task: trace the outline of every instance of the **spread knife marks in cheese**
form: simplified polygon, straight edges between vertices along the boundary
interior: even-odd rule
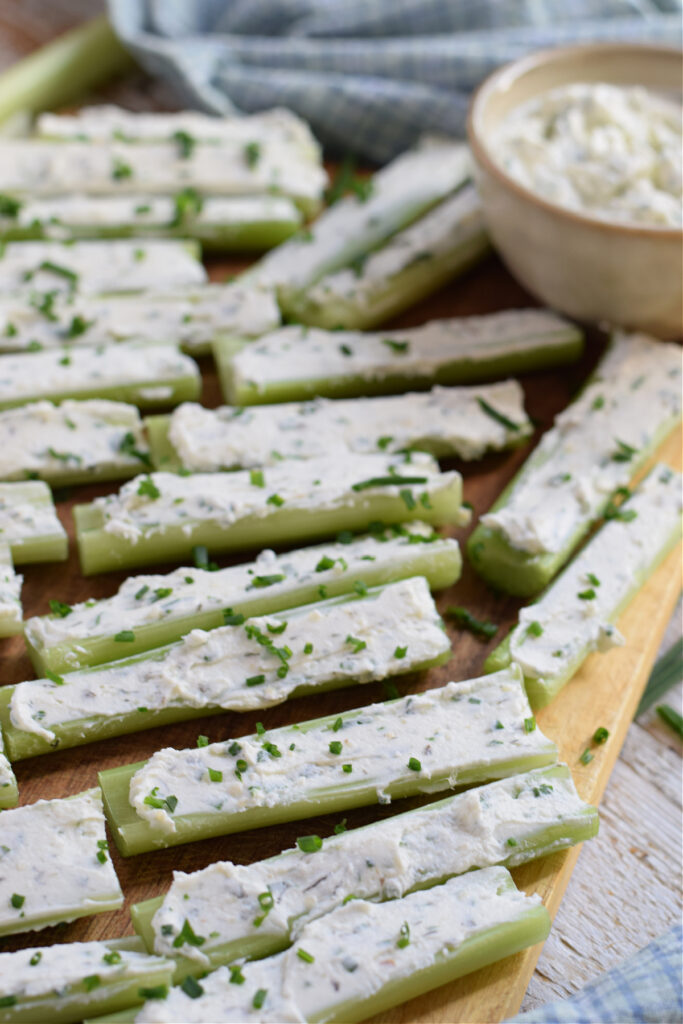
[[[100,789],[92,789],[70,798],[41,801],[2,812],[0,831],[0,934],[23,932],[117,908],[123,905],[123,896],[107,848]]]
[[[515,380],[472,388],[435,388],[430,392],[376,398],[330,401],[322,398],[310,402],[207,410],[197,404],[183,404],[171,415],[168,435],[185,469],[208,472],[213,470],[268,465],[285,458],[319,457],[336,449],[359,453],[396,452],[410,448],[426,450],[437,456],[456,455],[465,459],[478,459],[488,450],[497,450],[521,441],[531,433],[532,426],[524,410],[522,389]]]
[[[209,631],[193,630],[179,643],[136,660],[128,660],[59,677],[59,684],[49,679],[27,681],[14,686],[11,702],[11,724],[17,729],[55,742],[55,727],[84,720],[136,714],[142,704],[147,712],[174,707],[209,708],[243,711],[277,705],[302,689],[330,688],[363,683],[414,670],[447,654],[451,648],[425,579],[417,577],[390,585],[363,598],[348,598],[263,617],[248,618],[243,624],[225,626]]]
[[[411,780],[415,792],[444,790],[474,769],[482,779],[510,774],[509,761],[537,755],[548,763],[555,759],[556,747],[535,728],[528,732],[524,723],[531,715],[518,668],[459,683],[453,683],[387,704],[371,705],[342,714],[336,731],[331,720],[282,729],[190,750],[161,749],[132,776],[128,798],[137,815],[161,835],[176,832],[176,819],[198,815],[235,816],[252,808],[273,809],[321,796],[327,791],[346,787],[350,793],[361,787],[375,791],[378,802],[389,803],[392,785]],[[331,751],[331,740],[341,743],[340,753]],[[218,772],[221,782],[211,780]]]
[[[149,1001],[135,1016],[136,1024],[170,1024],[174,1022],[291,1022],[358,1019],[373,1013],[372,1004],[364,1008],[365,1000],[394,991],[381,1006],[387,1007],[407,998],[405,985],[411,978],[415,995],[450,979],[445,967],[453,959],[453,977],[457,976],[457,954],[464,944],[479,938],[481,947],[488,939],[492,947],[470,966],[470,970],[547,936],[551,922],[537,895],[529,896],[517,890],[506,868],[490,867],[451,879],[442,885],[379,904],[357,899],[306,925],[292,948],[274,956],[245,964],[240,970],[240,984],[235,984],[234,968],[222,967],[201,981],[200,990],[189,997],[180,986],[173,989],[166,1000]],[[531,929],[525,940],[514,934],[523,921]],[[421,974],[438,963],[442,969],[428,980]],[[507,941],[502,937],[504,928],[510,935]],[[497,948],[496,931],[501,933]]]
[[[613,491],[630,483],[639,454],[672,429],[681,413],[681,348],[638,334],[618,334],[597,370],[578,398],[557,416],[554,427],[546,432],[500,507],[481,517],[481,523],[495,530],[513,547],[531,555],[560,553],[583,523],[596,519]]]
[[[521,609],[518,624],[509,637],[509,656],[524,672],[528,692],[535,706],[548,702],[574,673],[590,652],[607,650],[625,641],[613,623],[626,603],[680,536],[681,526],[683,479],[667,467],[659,464],[649,475],[627,502],[611,510],[610,518],[537,602]]]
[[[174,872],[173,881],[152,921],[155,953],[174,956],[179,950],[173,944],[187,920],[195,934],[206,938],[200,947],[183,944],[182,955],[207,968],[213,951],[220,957],[220,946],[264,936],[264,949],[284,940],[288,943],[310,922],[348,901],[349,897],[378,900],[399,898],[418,886],[433,884],[448,876],[502,863],[511,866],[577,842],[573,831],[597,827],[597,812],[579,798],[567,767],[561,766],[529,772],[470,790],[434,804],[327,838],[314,856],[295,847],[278,856],[244,866],[220,861],[194,873]]]
[[[460,361],[475,365],[516,354],[521,356],[544,347],[565,347],[569,338],[580,335],[576,328],[550,311],[533,309],[508,311],[488,315],[432,321],[420,327],[376,333],[326,330],[290,325],[265,335],[233,356],[231,363],[235,388],[253,388],[258,394],[272,383],[355,377],[370,381],[396,376],[432,378],[441,368]]]

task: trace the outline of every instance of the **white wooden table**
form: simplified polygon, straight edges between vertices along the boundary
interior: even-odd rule
[[[527,1011],[554,999],[565,998],[652,940],[681,918],[680,884],[682,805],[681,743],[652,711],[632,726],[602,803],[600,836],[584,847],[521,1008]],[[0,7],[0,69],[65,30],[102,11],[102,0],[2,0]],[[107,93],[108,98],[130,106],[167,105],[166,88],[137,75],[126,82],[116,84]],[[681,608],[679,604],[667,644],[681,634]],[[682,689],[680,685],[666,700],[681,710]]]

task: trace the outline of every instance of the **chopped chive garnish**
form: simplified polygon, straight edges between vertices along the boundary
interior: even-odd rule
[[[186,943],[191,946],[198,947],[204,944],[206,940],[205,937],[196,934],[193,929],[188,919],[186,918],[180,931],[173,941],[173,948],[180,948]]]
[[[506,416],[498,411],[484,399],[478,395],[477,402],[484,413],[509,430],[517,432],[520,430],[520,425],[511,420]]]
[[[223,610],[224,624],[233,626],[242,625],[245,621],[245,616],[240,613],[235,613],[232,608],[227,608]]]
[[[302,960],[307,963],[313,963],[315,959],[314,956],[309,953],[301,948],[297,948],[297,956]]]
[[[394,353],[401,354],[406,354],[409,350],[410,342],[406,340],[397,340],[386,338],[382,338],[382,343],[392,350]]]
[[[527,626],[526,630],[526,634],[531,636],[538,637],[542,635],[544,631],[542,625],[537,621],[533,621]]]
[[[315,835],[309,835],[297,838],[297,847],[303,852],[308,853],[317,852],[322,848],[323,842],[319,836]]]
[[[165,984],[160,984],[155,986],[138,988],[138,994],[140,998],[144,1000],[157,999],[166,999],[169,992],[168,986]]]
[[[255,992],[252,1002],[252,1007],[255,1009],[260,1009],[263,1007],[267,994],[268,990],[261,988]]]
[[[394,653],[394,658],[398,659],[402,659],[406,656],[407,650],[407,646],[396,646]]]
[[[335,721],[332,726],[332,731],[337,732],[343,727],[343,720],[340,716]]]
[[[589,588],[585,590],[577,593],[577,597],[582,600],[591,600],[596,598],[596,592],[594,588]]]
[[[605,400],[603,396],[599,395],[594,400],[591,408],[596,411],[604,407],[605,403]]]
[[[428,478],[421,476],[401,476],[397,474],[388,476],[371,478],[351,485],[351,489],[356,492],[376,487],[389,486],[399,486],[403,484],[422,484],[428,482]]]
[[[242,973],[241,967],[233,965],[234,966],[229,966],[230,973],[230,977],[229,982],[232,984],[243,984],[245,981],[244,975]]]
[[[267,623],[267,629],[269,633],[275,635],[280,635],[286,630],[288,623],[284,621],[276,625],[271,623]]]
[[[519,844],[518,843],[516,839],[510,837],[506,840],[506,844],[511,847],[515,847]]]
[[[63,618],[67,617],[73,610],[71,605],[54,599],[49,600],[49,608],[51,613],[60,617]]]
[[[536,727],[536,722],[535,717],[532,716],[524,719],[524,732],[529,733],[535,731]]]
[[[183,992],[189,997],[193,999],[199,998],[204,992],[204,990],[197,980],[191,975],[187,975],[180,985]]]
[[[210,781],[215,782],[221,782],[223,779],[223,772],[210,767],[206,770],[208,770],[208,774]]]
[[[304,650],[303,648],[305,654],[309,654],[313,653],[314,647],[314,646],[311,642],[307,642],[304,646]]]
[[[352,773],[352,765],[347,763],[342,765],[342,769],[344,773],[348,773],[346,774]]]
[[[594,756],[590,749],[586,748],[580,756],[579,760],[582,764],[587,765],[593,760]]]
[[[117,642],[134,642],[135,638],[135,633],[131,630],[123,630],[114,635],[113,639]]]
[[[672,729],[676,732],[679,738],[683,739],[683,718],[675,709],[668,705],[657,705],[656,711],[660,718]]]
[[[594,733],[592,738],[594,743],[599,745],[605,743],[609,736],[609,731],[604,727],[599,727]]]
[[[408,768],[413,771],[418,772],[422,770],[422,766],[420,760],[414,757],[410,757],[407,763]]]
[[[625,462],[630,461],[637,452],[637,449],[626,443],[617,439],[616,439],[617,450],[611,455],[612,461],[621,462]]]
[[[345,817],[341,822],[337,823],[334,827],[334,833],[338,835],[346,832],[347,820]]]
[[[149,590],[149,585],[144,585],[135,593],[135,600],[141,600],[144,596]]]
[[[159,498],[161,493],[159,489],[149,475],[141,480],[136,493],[140,496],[148,497],[153,500]]]
[[[253,141],[246,144],[244,148],[244,158],[247,165],[252,170],[259,162],[261,155],[261,147],[259,143],[255,141]]]
[[[585,576],[590,584],[594,587],[600,586],[600,580],[593,573],[589,573]]]
[[[26,896],[21,894],[13,893],[10,898],[10,903],[13,908],[17,909],[21,909],[25,902]]]
[[[251,687],[260,685],[264,683],[266,678],[264,674],[259,674],[254,676],[249,677],[245,680],[246,686]]]
[[[286,574],[272,574],[270,575],[253,576],[248,588],[265,588],[273,585],[286,579]]]
[[[178,148],[178,155],[183,159],[189,158],[192,154],[196,145],[196,139],[184,130],[178,130],[173,133],[172,138]]]
[[[255,469],[250,471],[250,483],[255,486],[260,487],[265,487],[265,480],[264,475],[262,470]]]
[[[202,545],[195,545],[192,550],[193,560],[196,568],[211,571],[216,571],[218,568],[217,564],[209,560],[209,553],[207,547]]]
[[[42,951],[39,950],[34,953],[29,960],[29,965],[34,966],[38,964],[42,958]],[[106,959],[106,955],[105,957],[102,959]]]
[[[452,606],[447,608],[445,613],[448,617],[453,619],[457,625],[471,632],[475,635],[487,639],[491,639],[496,633],[498,629],[498,624],[477,619],[469,610],[461,606]]]
[[[349,357],[353,355],[353,349],[347,344],[343,343],[339,345],[339,351],[345,356]]]
[[[350,645],[354,648],[354,653],[358,653],[362,650],[367,648],[367,642],[358,638],[354,637],[348,634],[344,642]]]
[[[320,572],[328,570],[333,568],[335,564],[335,559],[333,559],[328,556],[323,555],[316,565],[315,570],[316,572]]]
[[[398,939],[396,943],[397,948],[406,948],[410,943],[410,928],[408,922],[404,922],[401,926]]]
[[[329,751],[331,754],[338,755],[342,753],[343,746],[341,741],[331,741],[329,744]]]
[[[49,669],[45,669],[45,677],[56,685],[64,685],[64,681],[63,677],[54,672]]]
[[[283,499],[280,495],[276,494],[271,494],[267,499],[266,503],[274,505],[276,507],[281,507],[285,503],[285,499]]]
[[[92,975],[86,976],[83,979],[83,984],[87,993],[101,985],[101,978],[96,974]]]

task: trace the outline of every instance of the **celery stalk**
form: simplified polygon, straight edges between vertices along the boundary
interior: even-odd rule
[[[522,668],[530,701],[534,709],[548,704],[579,669],[588,654],[595,650],[603,651],[624,641],[614,624],[623,610],[681,537],[681,494],[683,479],[666,466],[657,465],[630,498],[620,507],[619,516],[606,522],[538,600],[520,611],[518,624],[485,662],[486,671],[497,671],[514,662]]]
[[[37,1021],[53,1021],[62,1024],[81,1021],[86,1015],[115,1013],[141,1004],[150,990],[169,990],[173,968],[172,962],[145,953],[143,945],[137,938],[130,936],[125,938],[83,943],[57,943],[51,946],[29,948],[9,953],[0,953],[0,1024],[33,1024]]]
[[[115,347],[80,348],[71,353],[60,349],[2,356],[3,376],[0,380],[0,411],[43,400],[59,402],[71,399],[85,400],[98,398],[137,405],[141,408],[157,408],[199,398],[201,388],[201,377],[196,363],[174,345],[151,341],[130,340]]]
[[[127,765],[99,773],[106,811],[117,845],[124,856],[211,837],[411,795],[448,789],[456,779],[458,784],[486,781],[555,762],[557,747],[536,729],[525,726],[531,719],[519,669],[513,667],[507,671],[390,702],[314,720],[229,743],[214,744],[196,751],[161,750],[149,762]],[[259,785],[272,788],[278,798],[265,805],[256,804],[251,794],[264,770],[269,773]],[[241,749],[248,760],[245,781],[232,792],[235,760]],[[204,763],[226,779],[221,788],[204,789],[210,775],[196,769]],[[333,734],[340,736],[344,752],[338,757],[321,756]],[[506,722],[511,743],[489,739],[496,721]],[[386,732],[387,762],[371,749],[376,735]],[[180,789],[181,796],[166,802],[166,797],[156,798],[160,790]],[[265,751],[266,768],[258,768],[256,755]],[[183,782],[182,773],[192,764],[192,782]],[[150,799],[142,799],[142,791],[152,791]],[[351,772],[341,770],[344,763],[351,763]],[[463,737],[463,743],[453,743],[453,737]],[[271,771],[269,758],[278,764]],[[164,780],[155,781],[160,771]]]
[[[132,577],[126,580],[114,597],[81,603],[59,614],[30,618],[25,625],[25,643],[37,674],[44,677],[47,669],[58,674],[115,660],[122,654],[114,637],[124,625],[135,634],[125,650],[132,655],[173,642],[193,629],[211,629],[224,624],[226,608],[245,616],[269,614],[319,600],[321,596],[333,597],[352,592],[359,581],[370,588],[413,576],[425,576],[434,591],[451,585],[460,577],[461,557],[457,541],[440,537],[423,524],[417,523],[379,530],[371,534],[296,550],[277,556],[266,550],[255,561],[215,571],[186,567],[164,575]],[[273,578],[269,587],[252,587],[251,576],[266,572]]]
[[[208,251],[263,251],[283,242],[299,229],[303,218],[295,204],[285,196],[241,197],[201,197],[192,190],[180,190],[176,196],[86,197],[24,200],[15,215],[0,217],[0,239],[6,241],[88,239],[163,238],[194,238]]]
[[[314,858],[295,847],[270,859],[239,868],[224,861],[188,875],[177,875],[168,894],[132,906],[133,923],[148,951],[177,959],[175,979],[210,970],[241,957],[258,958],[271,955],[290,944],[303,925],[342,904],[349,897],[382,900],[436,884],[473,869],[497,865],[514,866],[590,839],[598,833],[598,812],[579,798],[566,765],[557,765],[504,779],[327,839]],[[200,948],[177,948],[173,944],[185,920],[205,939]],[[490,839],[474,838],[462,823],[476,814]],[[272,908],[265,916],[256,894],[267,891],[275,894]],[[307,887],[315,884],[316,902],[311,906],[306,899]],[[428,854],[431,842],[439,844],[432,857]],[[506,842],[509,837],[516,839],[514,848]],[[400,862],[394,855],[401,849]]]
[[[240,968],[240,985],[235,985],[234,971],[223,966],[203,980],[190,996],[181,988],[173,988],[163,1003],[145,1006],[136,1018],[141,1024],[161,1020],[185,1024],[207,1020],[237,1022],[290,1019],[313,1022],[334,1021],[360,1021],[546,938],[551,921],[538,896],[527,897],[517,890],[506,868],[490,866],[438,886],[379,904],[357,899],[304,926],[293,947],[275,956],[249,963]]]
[[[4,743],[1,728],[0,730],[0,810],[16,806],[18,799],[18,792],[17,781],[8,759],[4,751]]]
[[[652,456],[661,442],[675,429],[681,418],[681,376],[679,348],[642,335],[618,335],[577,399],[559,415],[554,427],[547,431],[531,455],[470,536],[467,550],[474,569],[491,585],[518,596],[534,596],[549,583],[593,525],[613,504],[613,500]]]
[[[474,186],[466,186],[453,196],[444,200],[412,225],[397,234],[381,248],[373,252],[353,266],[325,276],[309,289],[292,297],[287,308],[289,316],[296,321],[330,329],[339,328],[369,330],[413,305],[477,263],[490,249],[479,200]]]
[[[8,545],[0,542],[0,638],[18,634],[23,631],[23,613],[21,601],[21,589],[23,577],[15,573],[10,549]],[[0,744],[0,752],[2,748]]]
[[[244,550],[268,544],[288,544],[333,535],[342,530],[360,531],[377,521],[389,524],[418,519],[434,524],[467,522],[469,515],[462,507],[462,481],[458,472],[439,473],[437,464],[428,455],[414,454],[409,465],[378,455],[352,456],[341,454],[335,458],[336,476],[331,476],[329,459],[289,460],[267,470],[264,483],[256,482],[249,472],[222,474],[195,474],[186,478],[166,473],[152,473],[149,483],[136,477],[116,495],[75,507],[74,514],[82,569],[85,575],[133,566],[187,559],[196,545],[203,545],[212,553]],[[414,492],[400,481],[419,482],[419,489]],[[326,487],[322,500],[316,501],[316,488]],[[137,502],[137,495],[149,496],[149,502]],[[175,496],[184,502],[179,514]],[[188,488],[193,484],[197,498]],[[396,475],[387,476],[393,466]]]
[[[112,30],[106,16],[101,16],[65,34],[13,65],[0,76],[0,122],[18,112],[29,110],[34,112],[71,103],[94,86],[129,68],[131,60]]]
[[[448,661],[451,647],[424,580],[417,578],[369,591],[362,598],[348,595],[237,624],[220,627],[201,638],[195,633],[167,647],[52,679],[32,680],[0,689],[0,723],[12,761],[206,714],[267,708],[297,696],[376,681],[390,675],[421,671]],[[286,676],[281,677],[278,658],[260,644],[272,631],[283,632],[289,655]],[[318,650],[305,651],[306,636],[323,626],[332,638],[323,656]],[[353,657],[343,635],[361,631],[364,639],[361,657]],[[90,710],[92,693],[104,694],[103,709]],[[175,681],[180,676],[193,680],[187,691],[178,693]],[[397,637],[406,645],[399,660],[393,653]],[[386,621],[391,622],[392,634],[386,639]],[[258,639],[249,639],[249,630],[256,630]]]
[[[0,483],[0,527],[4,543],[9,549],[14,565],[50,561],[64,561],[68,554],[67,535],[58,518],[49,487],[42,481]]]
[[[367,334],[349,331],[329,331],[292,325],[263,335],[254,345],[238,337],[218,339],[213,346],[224,398],[231,406],[297,401],[318,396],[337,398],[403,393],[407,390],[425,390],[436,384],[446,385],[469,384],[564,364],[578,360],[583,347],[583,334],[578,328],[547,310],[515,310],[481,316],[432,321],[420,327]]]

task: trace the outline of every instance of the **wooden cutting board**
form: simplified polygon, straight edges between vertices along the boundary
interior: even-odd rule
[[[680,551],[672,552],[618,623],[628,643],[606,655],[593,655],[553,704],[538,714],[539,725],[559,746],[561,757],[569,763],[582,796],[596,804],[603,793],[681,588]],[[119,738],[18,763],[17,772],[22,804],[74,793],[96,784],[98,770],[146,758],[163,745],[192,746],[201,732],[213,741],[254,731],[257,718],[269,728],[383,699],[383,688],[380,684],[305,698],[256,714],[227,714]],[[337,819],[330,816],[189,845],[125,860],[114,850],[113,857],[127,901],[122,911],[104,914],[32,935],[2,941],[0,949],[9,950],[42,943],[106,938],[132,933],[128,905],[166,891],[174,869],[193,871],[221,858],[243,863],[269,856],[293,844],[302,831],[330,835]],[[517,1012],[541,949],[537,946],[386,1013],[376,1020],[398,1024],[412,1022],[499,1021]],[[479,675],[486,655],[514,622],[520,602],[491,592],[466,566],[461,581],[437,598],[441,610],[453,603],[466,605],[475,615],[501,623],[496,639],[485,645],[467,633],[452,629],[453,655],[448,666],[399,681],[401,694]],[[73,542],[72,506],[115,488],[107,486],[75,488],[72,494],[57,494],[59,514],[72,539],[69,562],[26,567],[23,595],[26,616],[46,613],[50,597],[71,602],[113,594],[125,576],[119,572],[88,578],[81,576]],[[481,313],[534,304],[493,257],[475,270],[400,318],[398,325],[418,324],[433,317]],[[535,440],[567,403],[598,357],[605,340],[591,334],[585,358],[575,366],[523,378],[528,411],[540,425]],[[452,463],[464,473],[465,495],[478,514],[486,510],[527,455],[533,442],[520,449],[471,464]],[[515,881],[528,892],[538,892],[552,915],[557,909],[579,852],[575,849],[516,869]],[[1,642],[0,679],[9,684],[34,676],[20,637]],[[348,813],[348,827],[359,826],[420,802],[404,800],[390,808],[363,808]],[[213,407],[222,401],[212,362],[203,359],[204,404]],[[578,760],[598,725],[608,728],[611,738],[585,767]],[[676,436],[665,443],[660,457],[680,469],[680,442]],[[242,264],[215,261],[209,269],[217,281],[241,268]],[[468,530],[451,531],[463,542]]]

